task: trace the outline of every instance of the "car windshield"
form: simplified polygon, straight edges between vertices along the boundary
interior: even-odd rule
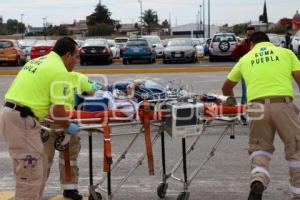
[[[24,47],[30,47],[34,46],[37,42],[37,40],[19,40],[20,45],[22,45]]]
[[[142,38],[146,39],[150,44],[161,44],[161,42],[159,38],[157,37],[151,37],[143,36]]]
[[[47,40],[43,41],[39,41],[33,46],[54,46],[56,41],[54,40]]]
[[[9,48],[13,46],[13,43],[9,41],[0,41],[0,48]]]
[[[236,41],[235,36],[231,35],[216,35],[213,40],[213,42],[230,41],[228,42]]]
[[[115,39],[115,42],[118,43],[125,43],[129,40],[127,39],[123,38],[125,39]]]
[[[137,40],[133,41],[128,41],[127,46],[148,46],[147,41],[141,40]]]
[[[167,46],[193,46],[192,41],[193,40],[188,40],[182,39],[184,40],[171,40],[169,41]]]
[[[116,46],[115,42],[113,41],[115,40],[108,40],[108,44],[111,46]]]
[[[86,40],[84,44],[83,43],[84,48],[86,46],[107,46],[107,44],[106,40]]]

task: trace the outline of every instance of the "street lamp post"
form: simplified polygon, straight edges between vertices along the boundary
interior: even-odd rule
[[[201,13],[202,9],[202,5],[200,5],[199,18],[199,31],[203,30],[202,29],[202,14]],[[203,37],[204,37],[204,36],[203,35]]]
[[[208,0],[208,38],[210,38],[210,27],[211,29],[210,24],[210,0]]]
[[[21,14],[21,27],[20,32],[21,30],[21,34],[22,40],[24,37],[23,32],[24,34],[23,24],[23,20],[24,14]]]
[[[140,4],[140,18],[141,30],[140,28],[141,33],[140,33],[142,36],[143,32],[143,21],[142,14],[143,16],[142,11],[143,13],[142,6],[142,0],[138,0],[138,1]]]
[[[46,31],[47,27],[47,17],[43,17],[42,20],[43,18],[43,22],[44,34],[44,38],[46,41],[47,29]]]

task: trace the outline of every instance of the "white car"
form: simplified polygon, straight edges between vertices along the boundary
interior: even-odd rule
[[[294,36],[292,40],[291,41],[291,48],[294,53],[300,55],[300,29]]]
[[[202,57],[204,56],[204,50],[203,46],[201,42],[202,42],[202,39],[198,38],[194,38],[192,39],[193,41],[193,45],[194,45],[196,49],[198,59],[200,57]]]
[[[118,46],[116,44],[114,40],[107,40],[108,42],[108,44],[113,56],[113,58],[119,59],[120,57],[120,50]]]
[[[142,35],[141,37],[147,40],[150,45],[154,48],[156,53],[156,57],[162,57],[164,52],[164,47],[161,41],[159,36],[153,35]]]
[[[233,51],[238,42],[235,34],[233,33],[218,33],[213,36],[213,37],[209,47],[209,59],[211,62],[216,60],[218,58],[231,58],[232,51]]]

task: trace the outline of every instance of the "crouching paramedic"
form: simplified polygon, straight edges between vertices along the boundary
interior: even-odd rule
[[[65,167],[64,156],[63,152],[59,152],[59,162],[60,180],[61,186],[63,190],[63,196],[70,199],[75,200],[80,200],[84,197],[79,193],[78,189],[79,167],[78,169],[77,161],[80,151],[81,146],[80,139],[80,135],[72,135],[70,139],[69,146],[70,165],[71,167],[72,179],[68,181],[65,178]],[[75,106],[75,94],[80,94],[84,93],[86,95],[93,95],[96,89],[97,84],[89,81],[87,76],[77,72],[70,72],[69,77],[69,86],[67,92],[66,90],[66,95],[68,98],[65,108],[67,110],[73,110]],[[55,153],[54,142],[58,135],[51,135],[47,141],[44,145],[45,149],[47,153],[49,165],[49,169],[48,174],[50,171]]]
[[[248,108],[250,123],[249,151],[251,163],[251,188],[248,200],[262,200],[263,191],[267,188],[270,181],[269,162],[275,149],[273,143],[276,130],[285,146],[285,157],[289,166],[290,184],[289,188],[292,195],[292,199],[297,199],[300,195],[300,122],[298,116],[298,109],[293,102],[294,94],[292,82],[293,77],[300,89],[300,63],[297,57],[289,50],[275,46],[269,42],[268,36],[262,32],[255,32],[250,38],[252,47],[251,51],[241,58],[231,71],[228,76],[222,88],[224,95],[232,96],[234,87],[243,77],[247,86]]]
[[[79,130],[78,126],[65,120],[66,115],[64,107],[65,102],[64,93],[65,83],[69,75],[68,71],[72,71],[73,65],[78,56],[78,50],[76,46],[76,42],[71,38],[65,37],[57,41],[52,51],[46,56],[29,61],[20,71],[5,95],[5,102],[0,114],[0,130],[3,134],[8,147],[9,154],[13,163],[13,171],[16,178],[15,200],[41,200],[47,176],[47,156],[44,149],[40,134],[41,128],[39,120],[41,120],[50,113],[62,127],[64,127],[69,134],[76,134]]]

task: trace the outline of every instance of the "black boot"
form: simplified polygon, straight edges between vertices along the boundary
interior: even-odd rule
[[[264,189],[264,185],[259,181],[256,181],[252,183],[251,186],[251,190],[249,195],[248,200],[262,200],[262,197]]]
[[[63,191],[63,195],[65,198],[69,198],[71,200],[82,200],[83,198],[83,196],[79,194],[78,190],[65,190]]]

